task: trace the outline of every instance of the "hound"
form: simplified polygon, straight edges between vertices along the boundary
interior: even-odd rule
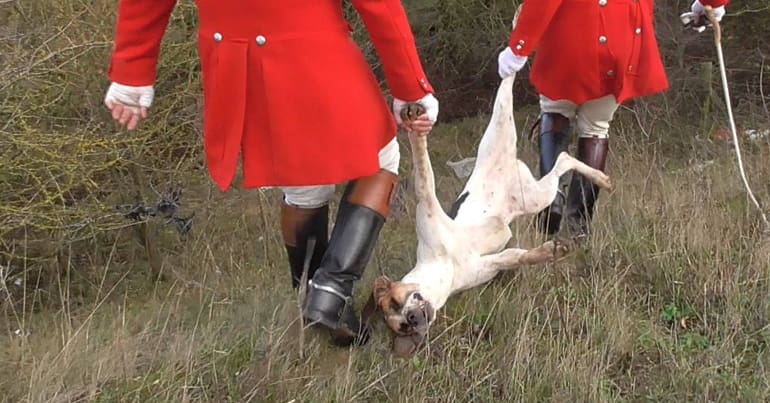
[[[413,154],[415,188],[418,202],[416,209],[416,230],[418,238],[416,265],[399,281],[391,281],[386,275],[375,279],[372,302],[383,315],[385,321],[394,334],[393,352],[399,355],[411,355],[422,342],[440,310],[452,295],[489,282],[501,271],[514,269],[520,266],[542,264],[565,256],[568,252],[566,245],[558,241],[548,241],[533,249],[505,248],[512,236],[509,225],[514,218],[527,214],[535,214],[551,204],[557,193],[559,177],[574,169],[604,189],[611,189],[610,178],[603,173],[586,165],[564,152],[559,155],[552,171],[537,181],[525,163],[517,158],[517,133],[513,116],[512,97],[514,75],[503,80],[498,88],[492,116],[479,145],[473,171],[449,215],[444,212],[436,196],[434,176],[424,136],[408,135]],[[407,111],[406,119],[412,118],[421,112],[416,107]]]

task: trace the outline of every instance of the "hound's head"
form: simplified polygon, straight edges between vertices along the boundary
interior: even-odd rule
[[[375,280],[373,297],[376,304],[383,314],[385,321],[394,334],[393,352],[400,356],[408,356],[415,352],[426,336],[430,323],[434,320],[435,311],[429,302],[422,297],[416,285],[403,283],[398,281],[391,281],[387,276],[381,276]]]

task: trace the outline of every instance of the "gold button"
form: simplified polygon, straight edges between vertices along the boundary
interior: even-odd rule
[[[601,44],[605,44],[607,41],[607,37],[602,35],[602,36],[599,37],[599,41]]]
[[[612,70],[607,71],[606,75],[610,77],[614,76],[614,71]]]
[[[264,36],[260,35],[259,34],[256,38],[256,42],[259,46],[263,46],[266,42],[266,38]]]
[[[217,32],[215,33],[214,33],[213,37],[216,43],[217,42],[221,42],[223,38],[222,34],[218,32]]]
[[[636,35],[640,35],[642,31],[642,29],[640,28],[636,28],[635,33]]]

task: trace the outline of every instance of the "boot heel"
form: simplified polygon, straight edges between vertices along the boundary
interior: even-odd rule
[[[329,330],[334,344],[340,346],[347,346],[354,343],[363,344],[367,341],[362,337],[365,333],[361,328],[360,320],[356,317],[353,307],[353,298],[342,293],[331,287],[314,284],[311,279],[309,283],[309,289],[305,307],[303,311],[303,316],[306,322],[311,325],[321,325]]]
[[[362,344],[366,342],[368,333],[366,329],[362,329],[360,320],[354,310],[352,297],[354,283],[362,277],[370,258],[389,211],[389,204],[397,178],[395,174],[382,170],[377,174],[354,181],[346,189],[337,214],[337,218],[328,247],[319,267],[311,281],[302,316],[313,323],[319,324],[331,330],[333,344],[345,346],[355,343]]]

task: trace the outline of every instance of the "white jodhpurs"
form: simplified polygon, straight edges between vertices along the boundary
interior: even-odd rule
[[[316,208],[328,204],[334,195],[336,184],[330,184],[328,185],[302,186],[283,187],[279,188],[283,191],[286,204],[293,205],[302,208]],[[400,157],[399,145],[395,136],[389,143],[380,150],[379,155],[380,168],[391,172],[397,175],[399,167]]]
[[[558,113],[570,119],[576,121],[576,125],[578,132],[578,137],[607,138],[611,121],[619,105],[613,95],[609,95],[604,97],[588,101],[580,105],[567,100],[552,100],[542,95],[540,97],[540,104],[541,112],[546,113]]]

